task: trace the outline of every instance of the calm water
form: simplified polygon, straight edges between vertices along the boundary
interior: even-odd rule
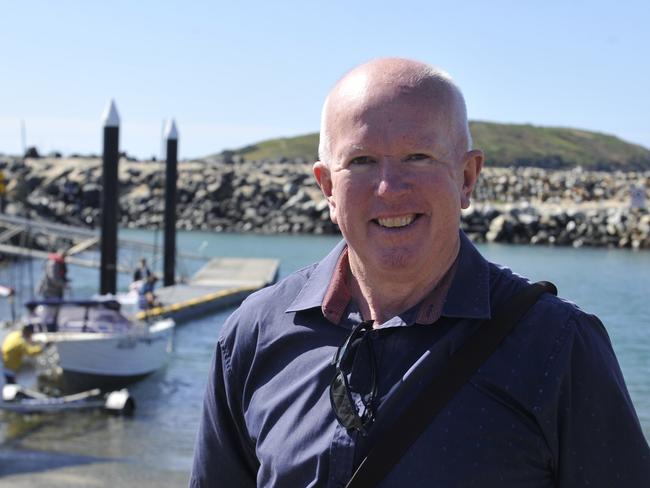
[[[109,465],[118,471],[140,474],[158,481],[140,486],[157,486],[164,480],[167,487],[183,485],[191,465],[192,451],[211,354],[220,328],[230,310],[180,325],[175,332],[175,347],[171,360],[166,368],[130,388],[137,402],[136,415],[130,419],[112,417],[96,412],[58,415],[21,417],[0,412],[0,463],[26,452],[33,458],[29,466],[5,470],[3,474],[30,471],[43,455],[43,467],[53,468],[75,466],[82,472],[99,472],[98,466]],[[608,329],[647,438],[650,438],[650,277],[650,254],[620,250],[512,247],[500,245],[487,245],[479,247],[489,259],[506,265],[534,280],[549,279],[558,286],[561,295],[600,317]],[[178,235],[178,245],[181,252],[201,253],[210,256],[275,257],[281,260],[281,276],[319,259],[339,240],[335,237],[291,236],[220,235],[188,232]],[[23,295],[27,296],[32,273],[36,282],[42,269],[41,262],[0,269],[0,284],[24,282]],[[75,297],[89,296],[95,291],[99,280],[97,271],[72,266],[69,274],[74,278],[72,293]],[[121,236],[152,242],[161,236],[141,231],[122,231]],[[186,261],[179,270],[189,276],[202,264],[198,261]],[[126,265],[134,264],[139,255],[124,253],[119,260]],[[0,304],[0,320],[11,316],[7,302]],[[129,277],[121,276],[120,284],[125,287]],[[20,477],[28,480],[37,473]]]

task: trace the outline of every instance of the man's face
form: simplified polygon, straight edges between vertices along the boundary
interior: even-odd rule
[[[445,263],[454,258],[458,245],[458,232],[461,206],[467,206],[478,171],[466,171],[467,161],[475,161],[457,152],[452,126],[445,113],[420,97],[410,94],[378,100],[353,99],[346,103],[337,103],[329,118],[330,152],[330,166],[316,163],[315,174],[329,202],[331,218],[340,228],[349,246],[351,259],[366,270],[411,272],[415,278],[438,263]]]

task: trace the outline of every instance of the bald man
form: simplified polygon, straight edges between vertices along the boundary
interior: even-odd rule
[[[467,207],[483,163],[483,153],[472,148],[462,93],[446,73],[419,62],[401,59],[378,59],[354,69],[336,84],[323,106],[319,159],[313,172],[327,200],[332,220],[340,227],[344,239],[324,259],[249,297],[224,325],[218,341],[206,393],[190,487],[269,487],[346,486],[358,464],[424,385],[478,326],[528,282],[507,269],[487,262],[460,231],[460,211]],[[535,304],[490,357],[434,419],[379,485],[383,486],[500,487],[650,486],[650,454],[605,330],[598,319],[547,293]]]

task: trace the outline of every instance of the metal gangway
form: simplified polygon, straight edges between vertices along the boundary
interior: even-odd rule
[[[100,239],[100,231],[71,225],[0,214],[0,254],[8,255],[26,258],[45,259],[50,253],[33,247],[34,239],[29,238],[21,239],[22,245],[9,244],[11,238],[23,235],[27,237],[39,234],[50,236],[54,242],[58,238],[63,238],[74,243],[68,248],[66,260],[69,264],[92,268],[100,268],[99,254],[95,258],[79,257],[82,252],[87,251],[98,250]],[[118,248],[123,249],[129,249],[142,252],[155,253],[157,249],[156,245],[140,241],[128,239],[118,239]],[[176,258],[206,260],[210,258],[204,255],[188,253],[178,253]],[[122,266],[118,264],[117,271],[127,273],[132,272],[132,266]]]

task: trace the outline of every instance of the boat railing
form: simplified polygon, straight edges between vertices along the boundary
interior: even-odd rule
[[[27,320],[34,325],[36,329],[42,332],[76,332],[109,333],[126,333],[132,328],[132,323],[120,311],[113,308],[104,308],[95,304],[71,303],[63,303],[61,304],[41,304],[32,309],[31,313]]]

